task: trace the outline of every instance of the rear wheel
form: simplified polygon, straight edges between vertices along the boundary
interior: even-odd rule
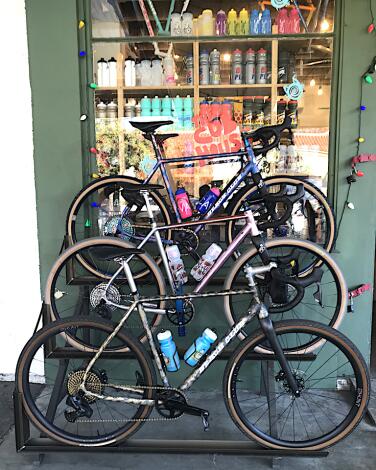
[[[119,323],[124,314],[124,310],[111,305],[107,305],[102,299],[107,284],[120,265],[112,260],[104,260],[101,256],[107,251],[116,249],[120,253],[128,248],[134,248],[134,244],[118,239],[100,237],[82,241],[65,250],[52,267],[46,283],[45,302],[49,310],[52,320],[73,318],[79,315],[90,315],[91,319],[105,318]],[[149,271],[148,275],[136,281],[137,287],[140,295],[149,297],[162,296],[166,294],[165,284],[162,273],[150,255],[144,254],[136,255],[128,262],[132,271]],[[106,295],[112,302],[126,306],[132,304],[133,298],[130,288],[124,273],[121,271],[108,290]],[[142,341],[146,340],[146,334],[136,309],[130,316],[124,326]],[[148,317],[149,323],[152,328],[160,323],[162,315],[150,313]],[[94,273],[100,274],[100,277],[93,275],[93,269],[87,270],[82,263],[77,262],[78,259],[90,260],[90,265],[95,267]],[[164,308],[165,301],[156,301],[151,306],[157,308]]]
[[[18,362],[16,375],[17,389],[22,395],[25,411],[33,424],[49,437],[65,444],[79,446],[99,446],[117,443],[133,434],[150,414],[152,407],[143,405],[137,406],[118,401],[107,401],[103,399],[82,396],[79,389],[87,365],[99,347],[113,330],[113,326],[105,322],[83,320],[54,322],[42,329],[31,338],[24,348]],[[94,393],[105,396],[152,399],[153,394],[152,386],[156,384],[155,372],[148,354],[137,340],[121,330],[112,340],[89,372],[85,388]],[[85,348],[79,351],[69,346],[67,331],[75,335],[77,342],[86,337]],[[145,387],[143,393],[127,392],[114,388],[109,384]],[[78,416],[72,404],[78,401],[84,411],[83,416]],[[127,359],[114,355],[113,351],[124,350],[129,350]],[[111,350],[113,354],[105,356]],[[90,347],[87,339],[90,338]]]
[[[104,236],[120,238],[138,245],[150,231],[151,227],[143,196],[136,192],[124,192],[123,190],[128,183],[141,185],[142,181],[126,176],[110,176],[91,182],[80,191],[73,201],[68,211],[66,222],[66,229],[70,243],[75,243],[91,237]],[[149,195],[155,220],[159,226],[171,224],[173,219],[169,208],[159,191],[151,191]],[[152,255],[156,262],[160,262],[159,250],[153,238],[144,247]],[[171,240],[172,231],[168,229],[160,232],[162,239]],[[95,270],[95,266],[91,265],[90,260],[78,259],[87,269]],[[133,272],[136,277],[142,277],[148,274],[148,271]]]
[[[289,357],[289,363],[300,390],[299,398],[293,395],[278,361],[273,356],[268,360],[254,360],[254,353],[267,342],[264,332],[260,330],[239,345],[227,365],[224,376],[224,395],[227,408],[234,422],[245,435],[265,446],[277,449],[319,450],[335,444],[353,431],[364,415],[369,397],[370,385],[367,367],[358,349],[344,335],[333,329],[315,322],[305,321],[287,321],[274,324],[278,339],[285,352],[296,349],[297,345],[309,342],[312,337],[323,345],[312,355],[303,354],[297,358]]]

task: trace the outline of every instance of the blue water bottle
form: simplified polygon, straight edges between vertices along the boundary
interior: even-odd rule
[[[253,9],[251,14],[250,21],[250,34],[253,35],[257,35],[261,33],[261,27],[259,15],[259,10],[255,9]]]
[[[209,350],[211,346],[217,339],[217,335],[213,331],[208,328],[206,328],[203,332],[201,336],[197,338],[194,342],[189,348],[184,355],[184,359],[187,364],[194,367],[205,353]]]
[[[177,349],[172,337],[171,331],[168,330],[158,333],[157,338],[160,344],[160,348],[165,362],[167,371],[172,372],[179,370],[180,366],[180,361]]]
[[[200,213],[201,214],[205,214],[214,203],[216,202],[220,195],[220,191],[218,187],[213,187],[204,195],[198,203],[197,202],[196,208]]]
[[[265,8],[263,12],[262,13],[260,29],[260,34],[269,35],[271,34],[271,21],[270,10],[266,8]]]

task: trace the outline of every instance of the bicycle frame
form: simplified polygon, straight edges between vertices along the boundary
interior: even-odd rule
[[[199,220],[207,220],[228,200],[239,186],[251,172],[252,176],[260,173],[257,161],[252,148],[247,139],[242,139],[246,149],[237,152],[218,154],[211,154],[196,156],[181,157],[165,158],[162,144],[158,144],[153,133],[150,137],[157,160],[149,174],[143,182],[143,184],[149,183],[157,171],[160,170],[177,222],[182,222],[175,199],[175,198],[166,169],[166,165],[176,163],[183,163],[207,160],[224,159],[239,159],[246,158],[247,163],[232,179],[225,187],[220,197],[204,216]],[[198,224],[194,232],[198,233],[203,227]],[[261,188],[263,185],[262,180],[258,183]],[[122,214],[126,215],[127,207]]]
[[[256,268],[247,267],[247,276],[253,297],[248,311],[222,338],[205,360],[188,376],[178,388],[182,391],[188,390],[200,377],[223,350],[252,319],[257,315],[261,325],[286,376],[293,393],[297,393],[298,387],[286,357],[277,339],[266,306],[260,302],[253,276],[270,270],[269,265]],[[169,381],[164,369],[150,328],[147,319],[143,304],[161,299],[154,297],[140,299],[128,262],[124,261],[123,265],[132,292],[135,300],[114,330],[102,344],[87,366],[81,383],[80,388],[87,396],[104,400],[122,402],[130,404],[151,406],[155,404],[155,400],[106,396],[88,391],[85,386],[88,374],[107,346],[122,327],[133,310],[137,308],[144,328],[146,332],[150,347],[161,379],[165,387],[170,387]],[[228,290],[223,292],[197,293],[193,295],[171,296],[164,296],[163,300],[180,300],[196,298],[232,295]],[[139,394],[145,393],[142,387],[135,387],[112,384],[108,387]],[[116,305],[124,310],[124,306]]]

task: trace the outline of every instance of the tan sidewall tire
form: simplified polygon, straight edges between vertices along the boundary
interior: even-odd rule
[[[316,198],[321,201],[321,203],[325,208],[326,212],[328,215],[331,228],[330,235],[327,246],[325,249],[330,252],[333,247],[334,242],[335,238],[336,228],[336,224],[332,209],[326,199],[324,194],[317,188],[313,185],[307,181],[290,177],[277,176],[275,177],[266,178],[264,181],[266,185],[279,184],[284,184],[282,183],[291,184],[303,184],[305,188],[309,188],[309,192],[315,195]],[[229,221],[227,225],[226,230],[227,240],[232,242],[232,232],[233,222]],[[233,215],[237,213],[237,211],[241,205],[242,200],[238,200],[231,209],[231,213],[228,215]],[[253,192],[257,190],[257,186],[252,184],[245,193]]]
[[[131,243],[120,239],[97,237],[84,240],[66,249],[59,257],[54,264],[48,276],[46,284],[44,301],[48,310],[48,313],[52,321],[60,319],[58,312],[54,311],[53,307],[52,298],[51,298],[53,294],[52,289],[54,278],[63,263],[78,250],[93,246],[106,244],[115,247],[127,249],[136,247]],[[157,280],[158,283],[159,295],[163,296],[166,295],[166,287],[163,276],[158,266],[149,254],[145,253],[138,256],[147,264]],[[162,319],[162,315],[157,315],[156,321],[150,326],[153,328],[159,325]],[[71,345],[79,349],[82,349],[82,345],[70,337],[72,342]],[[165,301],[161,301],[161,308],[165,307]],[[145,335],[140,342],[146,342],[146,336]],[[102,279],[108,280],[111,278],[102,276]],[[138,315],[136,309],[131,315]],[[123,327],[126,328],[126,323]]]
[[[73,244],[72,224],[75,211],[82,201],[87,195],[89,193],[96,189],[116,183],[120,183],[142,184],[142,181],[124,176],[119,176],[106,179],[101,179],[88,184],[76,197],[69,209],[67,218],[66,227],[68,238],[68,243]],[[155,198],[164,214],[166,221],[166,225],[170,225],[172,222],[170,213],[161,195],[157,192],[154,191],[150,194]],[[97,277],[101,277],[99,273],[89,264],[82,257],[78,256],[77,259],[86,269]],[[134,275],[135,279],[139,279],[148,274],[148,270]],[[166,235],[167,239],[171,238],[172,231],[168,230]],[[161,261],[161,258],[159,257],[154,260],[158,265]]]
[[[37,419],[31,411],[23,395],[22,371],[29,351],[33,346],[37,338],[54,328],[64,323],[71,324],[71,320],[66,322],[60,320],[49,325],[40,330],[28,341],[20,355],[17,366],[16,377],[16,391],[22,394],[23,404],[27,415],[35,426],[41,431],[53,439],[68,445],[83,447],[99,447],[120,442],[132,434],[136,432],[139,427],[143,424],[143,421],[137,421],[124,433],[117,438],[104,443],[96,444],[79,444],[65,439],[60,436],[56,436]],[[126,341],[131,342],[139,348],[141,355],[145,361],[146,368],[148,372],[147,385],[156,385],[156,380],[153,365],[147,353],[141,344],[136,339],[119,330],[118,335],[123,337]],[[84,324],[99,325],[102,327],[106,327],[109,333],[113,330],[113,325],[107,322],[101,321],[90,321],[78,320],[72,322]],[[145,419],[150,415],[153,408],[146,406],[140,418]],[[151,398],[152,390],[150,390],[150,394],[147,398]]]
[[[311,242],[304,240],[284,238],[283,239],[267,240],[265,244],[266,249],[275,247],[281,244],[304,247],[308,248],[322,257],[330,264],[338,278],[339,284],[341,287],[341,304],[337,318],[333,325],[330,326],[335,329],[338,329],[345,315],[347,307],[348,293],[346,283],[342,273],[338,266],[330,255],[323,249]],[[224,285],[224,289],[227,290],[232,289],[232,283],[235,275],[243,264],[249,259],[257,254],[257,251],[255,247],[251,247],[248,251],[245,252],[236,260],[226,278]],[[230,296],[224,296],[224,309],[227,320],[232,327],[234,321],[232,317],[230,305]],[[304,348],[305,351],[312,352],[322,343],[316,343],[308,348]],[[246,337],[243,333],[239,333],[238,337],[241,341]],[[270,351],[259,348],[258,352],[268,353]]]
[[[344,431],[330,440],[322,444],[293,450],[299,451],[308,450],[319,450],[333,445],[347,436],[354,430],[361,420],[367,406],[370,392],[370,383],[366,365],[358,349],[343,335],[339,332],[331,328],[316,322],[302,320],[298,321],[289,320],[276,323],[274,328],[278,331],[288,330],[293,328],[293,324],[300,328],[304,328],[303,323],[308,330],[317,329],[317,332],[324,329],[328,333],[345,345],[347,349],[350,349],[357,354],[357,361],[360,368],[364,386],[362,398],[358,411],[350,424]],[[239,429],[248,437],[258,442],[263,446],[276,449],[286,449],[287,447],[276,445],[262,439],[247,428],[237,416],[231,397],[231,380],[236,363],[245,350],[251,347],[257,341],[265,335],[262,331],[258,330],[255,334],[239,345],[228,362],[224,374],[223,390],[225,403],[228,411],[232,419]]]

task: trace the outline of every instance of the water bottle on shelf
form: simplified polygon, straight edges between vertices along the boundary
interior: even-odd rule
[[[166,248],[166,253],[169,260],[169,264],[173,278],[178,285],[184,284],[188,282],[188,278],[181,256],[179,249],[177,245],[171,245]]]
[[[151,114],[153,116],[160,116],[161,114],[161,102],[158,96],[156,96],[152,99]]]
[[[180,361],[176,345],[172,338],[172,334],[170,330],[166,330],[157,334],[157,338],[160,345],[160,349],[162,353],[166,367],[167,371],[172,372],[179,370],[180,366]]]
[[[175,194],[175,198],[177,203],[178,209],[180,215],[183,220],[191,217],[193,214],[188,195],[184,188],[180,187],[176,190]]]
[[[177,120],[177,125],[178,129],[182,129],[184,126],[184,120],[183,103],[183,99],[178,95],[174,98],[173,102],[173,106],[174,110],[173,115]]]
[[[172,101],[171,99],[167,94],[162,100],[161,115],[163,116],[167,116],[171,117],[172,115]]]
[[[282,8],[278,13],[276,21],[277,27],[278,25],[278,33],[281,34],[289,34],[290,32],[290,20],[288,15],[288,11],[286,8]]]
[[[194,81],[193,64],[193,57],[192,55],[188,55],[186,58],[185,64],[186,70],[186,83],[189,85],[193,85]]]
[[[182,26],[181,24],[182,32],[182,36],[192,36],[193,34],[193,14],[189,12],[185,12],[182,17]]]
[[[250,34],[253,35],[259,35],[261,31],[260,16],[259,12],[257,9],[253,9],[255,10],[252,10],[250,21]]]
[[[270,10],[266,8],[265,8],[263,12],[262,13],[260,25],[260,34],[269,35],[271,34],[271,21]]]
[[[163,58],[164,79],[165,84],[168,85],[175,85],[176,81],[175,80],[175,66],[174,59],[171,55],[167,55],[167,56]]]
[[[201,200],[197,203],[196,208],[200,214],[205,214],[209,209],[218,199],[220,195],[220,189],[216,187],[213,187],[203,196]]]
[[[192,127],[193,109],[193,98],[189,95],[183,99],[184,104],[183,119],[183,126],[185,130],[191,130],[193,126]]]
[[[213,49],[210,54],[210,69],[209,73],[210,79],[210,84],[215,85],[221,84],[220,83],[221,79],[220,72],[220,53],[217,49]]]
[[[107,61],[103,58],[101,58],[101,59],[97,61],[97,83],[99,87],[102,87],[106,85],[105,82],[105,76],[107,65]]]
[[[162,85],[163,81],[162,61],[158,58],[156,58],[152,60],[151,71],[151,80],[152,86],[158,86]]]
[[[249,31],[249,16],[248,12],[244,7],[239,13],[237,35],[247,35]]]
[[[257,56],[256,77],[256,83],[260,84],[264,84],[267,83],[267,51],[262,48],[257,51]]]
[[[204,255],[200,259],[196,265],[191,269],[190,273],[196,281],[200,281],[208,272],[214,264],[216,260],[222,252],[222,248],[217,244],[213,243],[206,251]]]
[[[255,84],[256,69],[255,60],[255,51],[251,48],[249,48],[246,53],[245,77],[245,83],[248,84]]]
[[[170,30],[171,36],[181,36],[182,34],[182,21],[180,13],[172,13],[171,17]]]
[[[216,15],[216,35],[219,36],[224,36],[226,35],[227,27],[226,29],[227,24],[227,20],[225,11],[221,10],[219,10]]]
[[[290,13],[289,22],[289,32],[292,34],[299,34],[300,32],[300,24],[301,20],[297,8],[293,8]]]
[[[146,96],[143,97],[140,102],[141,110],[141,115],[142,117],[147,116],[151,116],[151,100]]]
[[[238,19],[237,12],[233,9],[232,9],[228,12],[227,21],[227,34],[231,36],[233,36],[237,34],[238,23]]]
[[[117,62],[115,58],[113,57],[111,57],[108,62],[109,85],[109,86],[114,87],[118,86],[117,85]]]
[[[125,86],[135,86],[136,84],[136,63],[134,59],[130,58],[125,60],[124,69],[124,82]]]
[[[232,54],[231,59],[231,84],[242,84],[242,73],[243,69],[242,64],[242,51],[238,49],[235,49]]]
[[[199,57],[199,84],[202,85],[208,85],[209,83],[209,54],[206,50],[202,50]]]
[[[184,354],[184,359],[187,364],[193,367],[197,365],[202,356],[204,356],[211,346],[217,339],[217,336],[215,332],[208,328],[206,328],[203,332],[201,336],[198,337]]]

